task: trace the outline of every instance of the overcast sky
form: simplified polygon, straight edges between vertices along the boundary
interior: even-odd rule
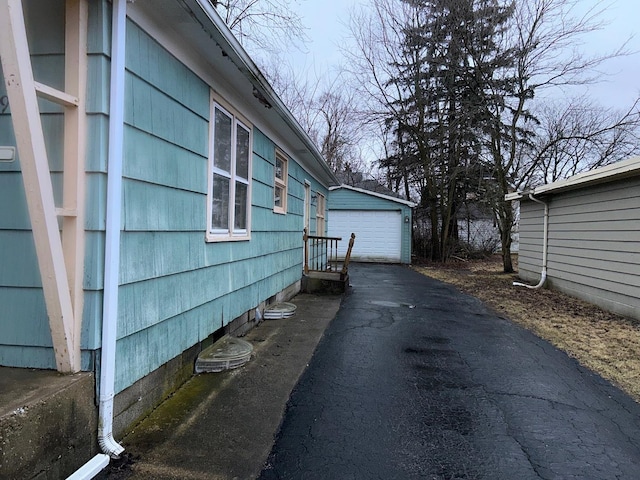
[[[339,45],[348,45],[348,31],[347,27],[349,10],[355,5],[368,3],[367,0],[300,0],[299,11],[303,17],[303,22],[308,28],[308,35],[311,41],[308,46],[309,54],[293,54],[294,65],[298,68],[310,71],[315,77],[342,61]],[[588,51],[601,52],[608,51],[617,47],[634,33],[636,37],[629,43],[629,49],[640,52],[640,0],[611,0],[604,2],[598,2],[602,5],[611,5],[604,16],[610,23],[605,30],[590,35],[590,41],[585,47]],[[632,56],[608,62],[605,66],[609,76],[602,83],[590,87],[590,92],[604,106],[623,108],[629,105],[640,92],[640,53]],[[593,4],[593,1],[585,0],[585,4]]]

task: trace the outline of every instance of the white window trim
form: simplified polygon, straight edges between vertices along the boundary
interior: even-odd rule
[[[246,241],[251,239],[251,205],[253,150],[253,131],[252,124],[243,116],[212,91],[210,95],[209,146],[207,173],[207,186],[206,230],[205,241],[212,242]],[[249,150],[247,188],[247,228],[239,231],[232,228],[223,232],[216,232],[211,227],[213,209],[212,205],[213,181],[213,173],[217,170],[214,166],[214,148],[215,112],[217,108],[232,118],[232,137],[235,147],[236,129],[239,124],[249,132]],[[236,148],[232,148],[229,203],[229,223],[233,226],[234,220],[236,165]]]
[[[289,161],[287,156],[279,150],[276,150],[276,163],[277,164],[278,159],[283,163],[283,178],[281,179],[275,174],[276,170],[276,165],[274,166],[274,212],[280,214],[287,214],[288,181],[288,165]],[[278,186],[282,191],[281,206],[275,206],[275,193]]]

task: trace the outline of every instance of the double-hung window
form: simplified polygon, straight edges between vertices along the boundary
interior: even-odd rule
[[[208,223],[207,240],[212,241],[237,240],[247,240],[250,236],[250,193],[252,137],[251,128],[241,121],[236,115],[213,100],[212,105],[210,143],[208,207]]]
[[[276,154],[275,164],[274,193],[274,211],[278,213],[286,213],[287,209],[287,181],[288,177],[287,168],[287,159],[283,154],[277,151]]]

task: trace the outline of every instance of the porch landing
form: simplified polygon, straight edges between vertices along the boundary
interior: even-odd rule
[[[0,478],[46,480],[64,478],[97,453],[97,416],[94,398],[94,378],[92,373],[82,373],[65,376],[54,371],[4,367],[0,367]]]
[[[344,293],[349,285],[349,277],[348,273],[334,272],[328,272],[311,271],[303,275],[302,282],[302,291],[306,293],[317,294],[327,294],[334,295]]]

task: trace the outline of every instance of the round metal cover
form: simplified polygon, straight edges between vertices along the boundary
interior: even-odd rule
[[[245,364],[250,358],[254,347],[248,341],[226,335],[206,349],[201,352],[196,362],[195,369],[196,373],[209,372],[217,372],[237,368]]]
[[[269,306],[265,308],[263,317],[266,319],[277,319],[288,318],[294,315],[296,310],[297,306],[291,303],[285,302],[280,302]]]

